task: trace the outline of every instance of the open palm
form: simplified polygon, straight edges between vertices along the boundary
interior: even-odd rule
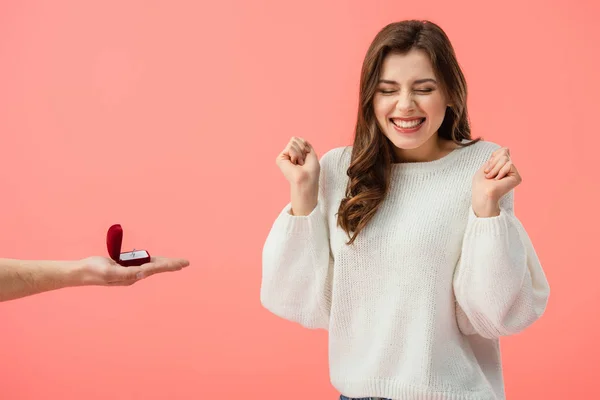
[[[85,267],[85,283],[91,285],[127,286],[135,283],[140,280],[159,273],[178,271],[188,266],[190,261],[184,259],[161,257],[152,257],[150,261],[140,266],[133,266],[125,267],[120,265],[113,260],[107,257],[94,256],[82,260]]]

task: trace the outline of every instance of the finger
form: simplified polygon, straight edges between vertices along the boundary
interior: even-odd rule
[[[305,139],[297,137],[294,137],[291,139],[291,143],[293,143],[297,144],[299,148],[303,151],[308,151],[307,141]]]
[[[312,145],[309,142],[305,141],[306,152],[309,153],[310,153],[313,149]]]
[[[496,155],[494,154],[492,154],[485,164],[484,167],[484,173],[489,173],[490,171],[496,163]]]
[[[497,160],[490,168],[489,166],[488,171],[486,174],[486,178],[491,179],[496,177],[498,173],[504,165],[505,164],[505,160]]]
[[[295,142],[296,142],[297,138],[293,137],[294,138],[291,138],[282,151],[279,155],[278,154],[277,160],[284,159],[289,159],[290,157],[290,153],[289,155],[290,150]]]
[[[513,167],[512,161],[508,160],[504,165],[499,171],[498,174],[495,179],[498,180],[502,179],[503,178],[508,175],[508,174],[511,170]]]
[[[158,273],[171,272],[178,271],[189,266],[189,261],[184,259],[173,259],[169,258],[155,257],[150,262],[145,264],[141,266],[141,278],[145,278]]]
[[[503,157],[508,157],[510,160],[510,153],[508,149],[506,148],[500,148],[492,153],[489,158],[485,165],[484,172],[488,173],[495,164]]]
[[[304,163],[305,153],[297,142],[290,145],[290,154],[291,156],[293,154],[292,158],[292,162],[299,165],[303,165]]]
[[[184,258],[164,257],[165,256],[152,256],[149,261],[150,263],[157,262],[176,261],[178,262],[189,263],[189,260],[188,260]]]
[[[294,146],[290,145],[290,147],[288,151],[290,160],[293,164],[297,164],[300,157],[300,151],[296,148]]]
[[[290,139],[290,143],[297,143],[301,145],[301,146],[305,146],[303,145],[307,142],[305,140],[296,136],[294,136]]]
[[[486,175],[486,178],[494,178],[502,168],[509,160],[509,159],[505,156],[497,160],[493,166]]]
[[[504,155],[510,156],[510,150],[506,147],[502,147],[492,153],[491,157],[496,157]]]
[[[170,265],[174,267],[177,266],[181,268],[184,268],[190,265],[190,264],[189,260],[182,258],[174,258],[164,257],[154,256],[156,257],[151,257],[151,261],[141,266],[143,267],[150,264],[155,265],[162,264],[166,264]]]
[[[310,152],[312,147],[310,145],[307,141],[301,138],[296,137],[292,137],[282,152],[277,156],[276,160],[276,164],[280,165],[281,161],[290,161],[294,164],[298,164],[298,160],[300,159],[304,160],[306,154]],[[303,162],[299,165],[303,165]]]

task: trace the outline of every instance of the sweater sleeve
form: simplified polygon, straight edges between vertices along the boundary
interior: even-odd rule
[[[262,261],[262,279],[260,296],[263,307],[278,316],[312,329],[328,329],[331,298],[331,283],[333,267],[333,260],[331,255],[324,194],[324,176],[326,172],[322,162],[318,203],[315,209],[307,216],[295,216],[290,214],[291,204],[287,204],[276,219],[268,235],[263,248]]]
[[[549,295],[549,285],[537,255],[530,239],[524,228],[513,212],[513,200],[514,194],[511,190],[500,202],[500,216],[488,218],[477,218],[471,207],[462,246],[461,258],[458,264],[454,279],[454,288],[457,304],[457,319],[460,330],[465,334],[477,334],[490,339],[519,333],[534,323],[545,311]]]

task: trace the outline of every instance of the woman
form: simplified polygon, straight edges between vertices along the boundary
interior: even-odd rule
[[[547,280],[528,236],[513,211],[513,190],[522,180],[506,148],[471,137],[466,104],[466,83],[448,38],[438,26],[430,22],[406,21],[387,25],[373,40],[364,61],[361,77],[359,110],[353,147],[331,149],[319,161],[312,146],[304,139],[293,137],[276,161],[291,185],[291,201],[276,219],[264,246],[261,302],[270,312],[310,328],[328,329],[331,382],[342,394],[341,398],[468,400],[505,399],[498,337],[520,333],[542,316],[550,293]]]

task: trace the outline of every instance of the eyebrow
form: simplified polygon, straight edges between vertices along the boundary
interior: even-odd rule
[[[416,84],[420,84],[430,82],[436,84],[437,84],[437,81],[434,79],[430,78],[427,78],[423,79],[416,80],[412,83]],[[386,80],[383,79],[379,80],[379,83],[392,84],[398,85],[396,84],[399,84],[395,81],[391,80]]]

